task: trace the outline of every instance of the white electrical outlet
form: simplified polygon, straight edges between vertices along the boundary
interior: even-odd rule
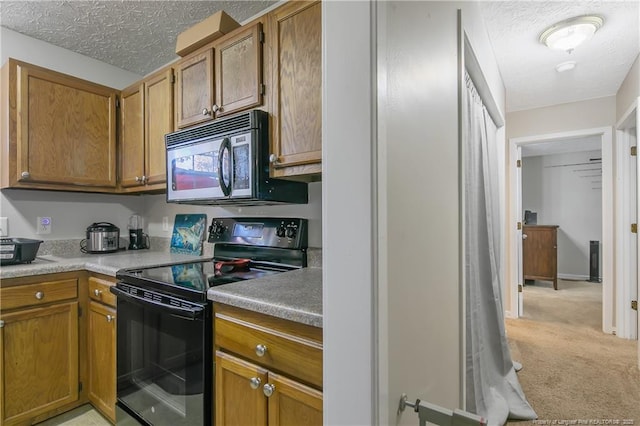
[[[52,221],[50,217],[37,217],[37,222],[36,233],[39,234],[50,234],[52,229]]]
[[[167,218],[166,216],[162,218],[162,230],[165,231],[169,231],[169,223],[168,216]]]
[[[8,230],[8,218],[6,217],[0,217],[0,237],[6,237],[9,235]]]

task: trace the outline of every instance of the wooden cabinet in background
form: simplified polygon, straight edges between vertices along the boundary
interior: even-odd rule
[[[215,114],[219,117],[261,105],[264,87],[262,83],[262,41],[264,37],[262,30],[262,24],[259,22],[235,31],[217,41],[215,49],[216,105],[218,109]]]
[[[291,1],[269,13],[267,33],[270,59],[268,69],[270,73],[268,91],[271,101],[270,110],[272,117],[271,143],[272,167],[270,172],[272,177],[312,180],[318,179],[321,172],[322,142],[322,71],[321,6],[320,2]]]
[[[2,168],[1,177],[2,187],[53,189],[76,191],[114,192],[116,185],[116,90],[9,58],[2,71],[1,110]]]
[[[523,271],[525,280],[541,280],[552,281],[554,289],[557,290],[557,230],[558,226],[552,225],[547,226],[543,225],[525,225],[523,228]]]
[[[197,51],[183,58],[176,66],[176,80],[177,88],[176,92],[177,128],[183,128],[212,119],[214,114],[211,110],[214,103],[213,50],[209,47],[205,49]]]
[[[67,407],[71,408],[79,399],[79,334],[77,290],[78,280],[73,278],[56,281],[47,281],[10,287],[10,280],[0,288],[0,377],[0,424],[6,426],[28,424],[40,421]]]
[[[121,124],[120,129],[121,133],[119,149],[120,163],[120,186],[126,192],[143,192],[162,190],[166,188],[166,171],[164,134],[174,131],[174,111],[173,107],[174,79],[173,68],[169,67],[158,72],[122,91],[120,109]]]
[[[261,23],[257,22],[233,31],[205,47],[185,57],[176,65],[177,97],[176,103],[177,111],[177,127],[182,128],[258,106],[263,104],[262,63],[262,44],[263,36]]]
[[[322,329],[216,303],[214,325],[216,350],[215,401],[216,425],[248,424],[255,425],[322,425]]]

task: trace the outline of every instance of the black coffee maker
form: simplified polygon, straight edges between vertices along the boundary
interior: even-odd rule
[[[137,215],[132,215],[129,220],[129,245],[128,249],[131,250],[145,249],[149,248],[149,236],[143,233],[143,220],[141,216]]]

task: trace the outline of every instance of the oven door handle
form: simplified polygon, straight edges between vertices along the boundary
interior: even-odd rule
[[[188,320],[198,320],[204,315],[204,308],[196,306],[192,308],[187,308],[168,305],[156,302],[152,300],[129,294],[129,293],[120,289],[115,286],[111,286],[110,291],[117,296],[130,301],[133,303],[165,312],[177,317]]]
[[[231,193],[232,165],[231,154],[232,156],[231,144],[231,140],[226,136],[221,143],[219,150],[218,157],[219,164],[218,165],[218,179],[220,188],[222,191],[224,196],[228,197]],[[225,182],[223,170],[224,170],[224,152],[226,149],[228,152],[228,170],[230,182],[229,183]]]

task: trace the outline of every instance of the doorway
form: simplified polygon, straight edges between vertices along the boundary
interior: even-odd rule
[[[581,317],[588,312],[588,317],[581,320],[595,330],[601,330],[602,302],[600,249],[602,238],[602,167],[601,136],[591,136],[522,146],[522,165],[523,253],[524,284],[523,293],[523,309],[518,315],[545,321],[560,319],[560,313],[546,308],[554,303],[564,303],[572,309],[562,314],[575,310],[571,316]]]
[[[613,333],[614,298],[613,293],[613,237],[614,233],[613,224],[614,198],[612,129],[608,127],[509,139],[510,168],[509,166],[510,209],[509,232],[515,228],[515,232],[510,232],[509,243],[509,266],[510,282],[506,305],[507,309],[506,316],[516,318],[522,315],[523,306],[522,243],[522,225],[523,217],[522,194],[522,169],[517,165],[522,163],[522,148],[544,143],[567,144],[575,143],[576,138],[599,138],[602,151],[602,297],[603,304],[602,315],[603,332],[608,333]]]

